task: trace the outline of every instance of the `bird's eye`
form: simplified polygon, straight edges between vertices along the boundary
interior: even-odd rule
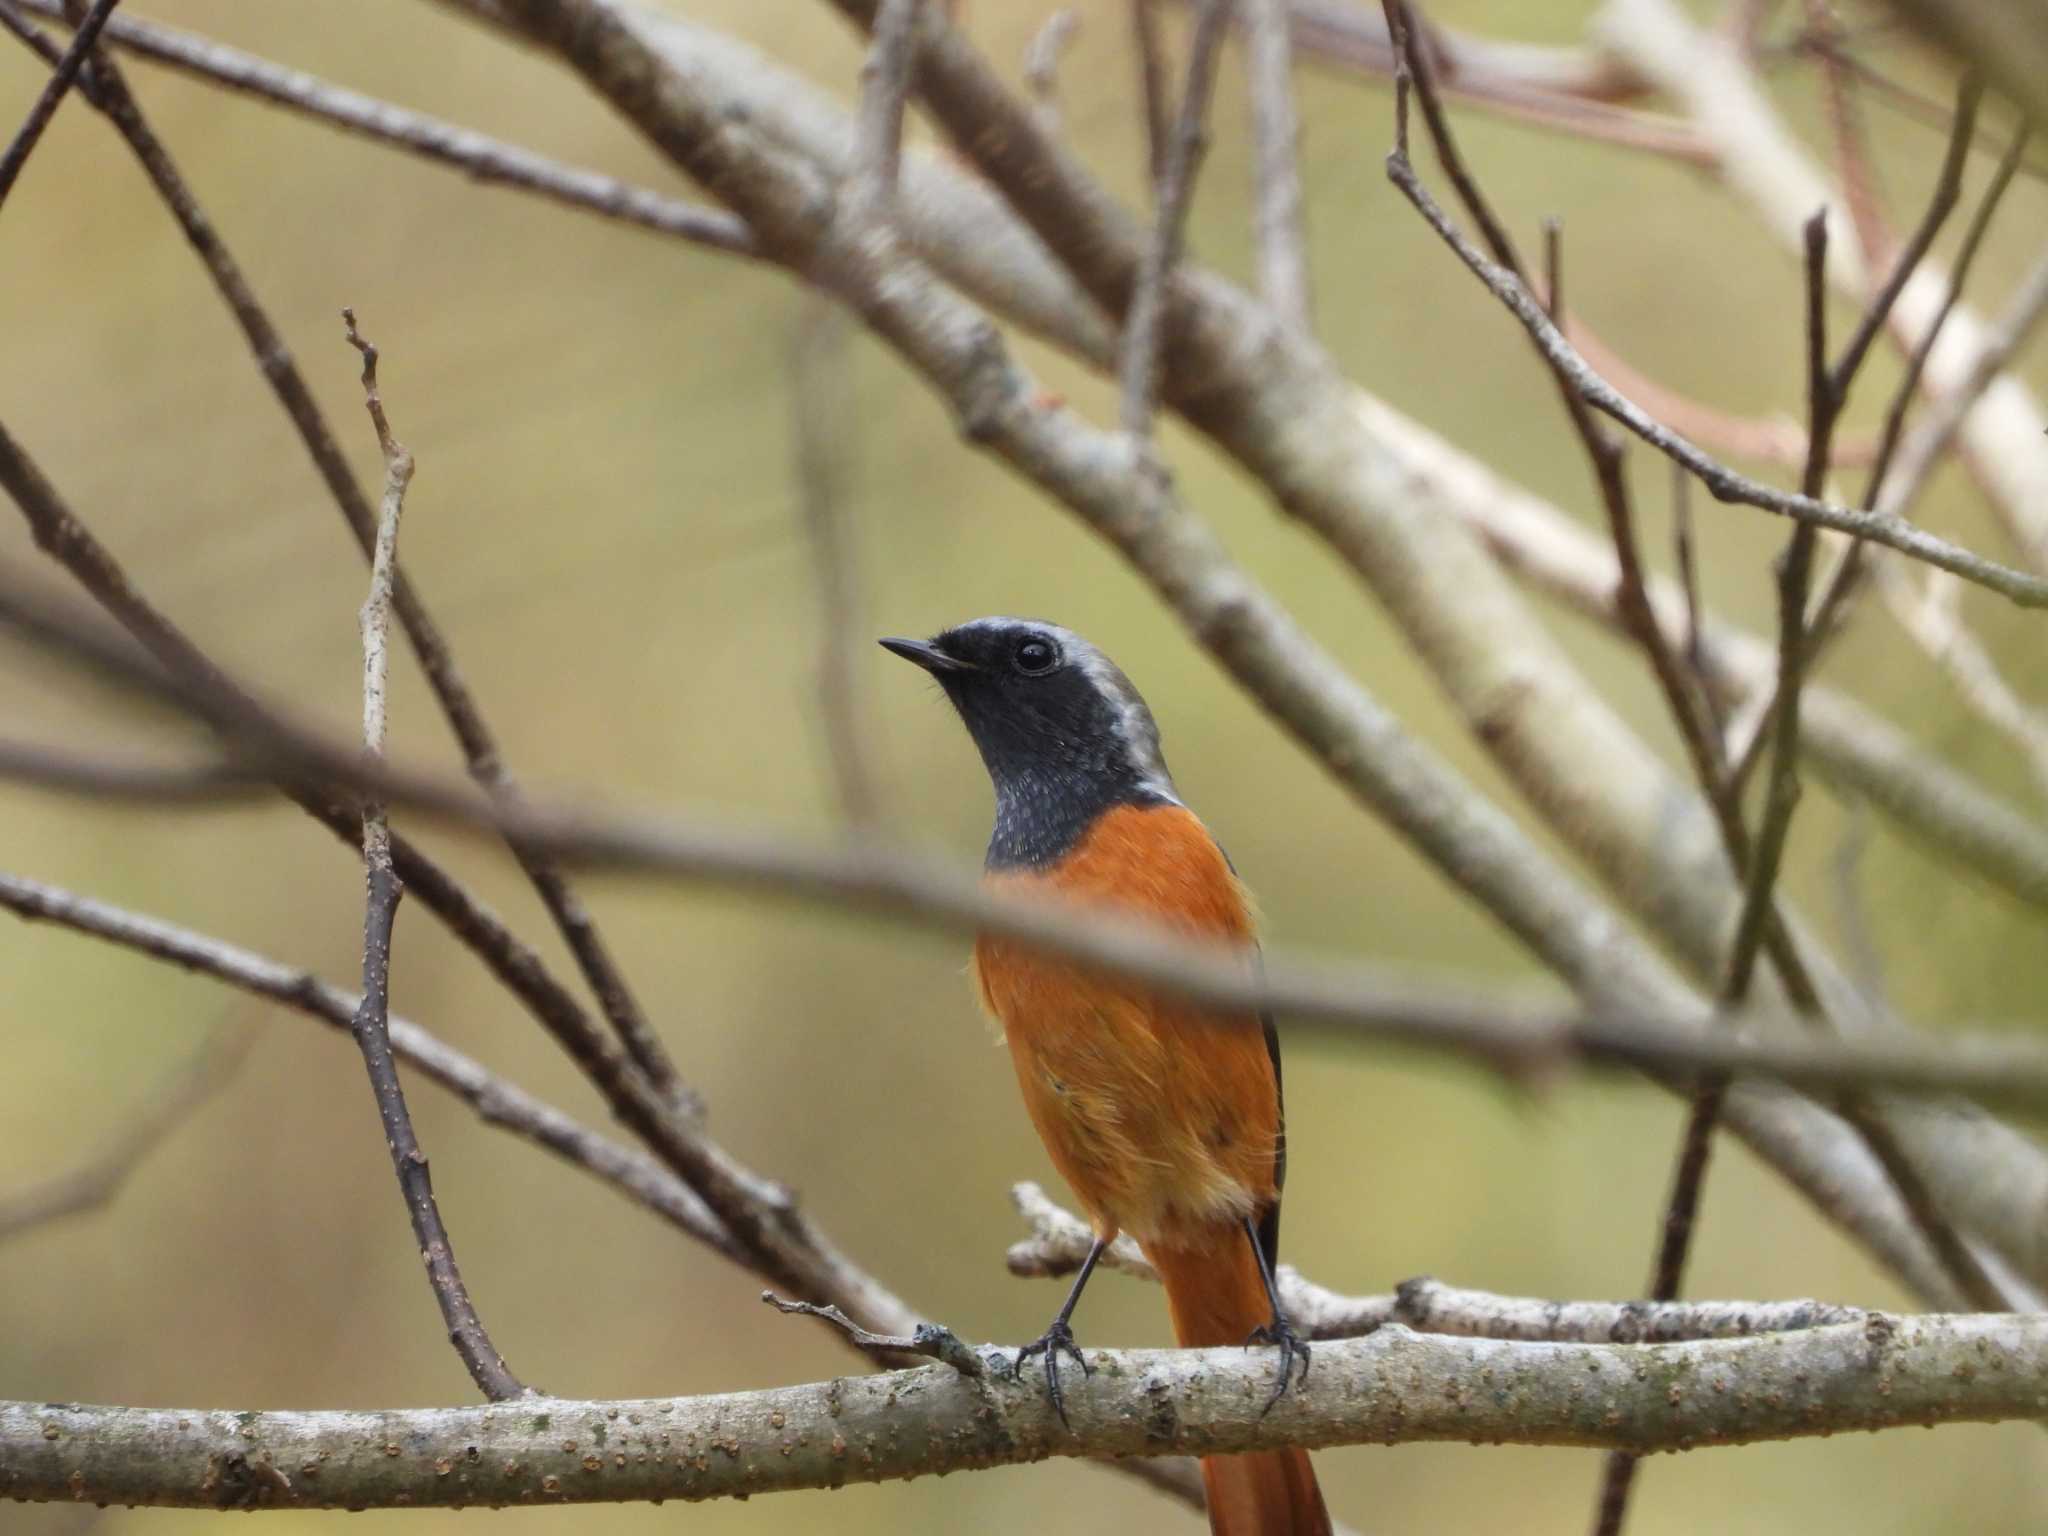
[[[1014,654],[1014,663],[1018,670],[1027,675],[1038,675],[1050,671],[1059,661],[1058,651],[1050,641],[1039,636],[1025,638],[1018,646]]]

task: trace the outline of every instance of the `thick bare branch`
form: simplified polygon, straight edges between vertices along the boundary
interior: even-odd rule
[[[1095,1351],[1093,1374],[1067,1392],[1068,1430],[1035,1380],[964,1376],[947,1365],[716,1397],[598,1402],[541,1399],[480,1408],[295,1413],[0,1403],[0,1497],[208,1508],[397,1507],[718,1498],[879,1481],[1052,1457],[1232,1453],[1280,1446],[1449,1441],[1674,1450],[1924,1424],[2032,1418],[2048,1384],[2048,1317],[1871,1315],[1863,1321],[1779,1334],[1667,1344],[1531,1343],[1416,1333],[1399,1325],[1318,1346],[1315,1372],[1269,1407],[1271,1365],[1261,1350]]]

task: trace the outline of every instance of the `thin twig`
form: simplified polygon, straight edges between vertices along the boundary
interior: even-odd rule
[[[965,1377],[982,1377],[987,1371],[985,1360],[949,1329],[937,1324],[922,1323],[909,1335],[879,1335],[857,1325],[839,1307],[784,1299],[764,1289],[760,1300],[786,1315],[804,1315],[818,1318],[840,1329],[856,1347],[866,1352],[917,1355],[944,1363]]]
[[[363,848],[367,887],[361,998],[351,1027],[368,1072],[392,1162],[432,1288],[453,1345],[475,1382],[494,1402],[527,1394],[487,1334],[467,1291],[432,1188],[429,1164],[419,1145],[395,1065],[389,1034],[390,963],[395,917],[404,889],[394,869],[384,806],[369,800],[363,805]],[[368,595],[360,613],[363,649],[363,743],[368,760],[379,763],[385,757],[387,729],[386,697],[391,601],[399,526],[414,467],[411,455],[392,435],[377,385],[378,350],[359,335],[352,310],[343,309],[348,342],[362,355],[362,385],[387,469]]]
[[[195,1053],[164,1076],[138,1104],[126,1110],[113,1134],[74,1168],[28,1188],[0,1196],[0,1243],[40,1226],[109,1205],[148,1156],[233,1078],[255,1043],[255,1030],[238,1025],[218,1027]],[[5,877],[0,875],[0,900],[5,900]]]
[[[1154,225],[1126,313],[1120,372],[1122,429],[1147,458],[1161,364],[1161,329],[1197,171],[1207,143],[1206,118],[1221,42],[1229,22],[1231,0],[1205,0],[1191,47],[1186,78],[1162,170],[1155,184]]]
[[[1030,92],[1041,129],[1049,135],[1058,132],[1060,117],[1058,71],[1060,59],[1082,24],[1079,12],[1071,8],[1062,8],[1053,12],[1035,35],[1025,55],[1023,74],[1026,88]]]
[[[120,0],[95,0],[29,111],[26,118],[0,158],[0,205],[4,201],[93,49],[96,39]],[[24,35],[19,29],[11,28],[19,37]]]
[[[1697,697],[1707,726],[1717,741],[1723,736],[1715,692],[1708,679],[1703,654],[1703,607],[1691,505],[1691,477],[1682,466],[1672,463],[1671,474],[1672,538],[1675,562],[1685,607],[1685,628],[1681,648],[1690,672],[1701,684]]]
[[[1286,0],[1242,0],[1256,156],[1255,165],[1256,220],[1261,294],[1277,318],[1304,335],[1311,329],[1311,310],[1299,154],[1299,121],[1293,92],[1293,55]]]
[[[1901,436],[1905,417],[1925,369],[1927,359],[1960,298],[1989,225],[2011,182],[2029,138],[2030,126],[2024,122],[2017,128],[1969,222],[1954,262],[1947,291],[1936,312],[1909,355],[1908,364],[1888,404],[1875,458],[1872,464],[1862,505],[1876,507]]]

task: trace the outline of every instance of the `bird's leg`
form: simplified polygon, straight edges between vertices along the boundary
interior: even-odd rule
[[[1069,1321],[1090,1276],[1109,1240],[1097,1235],[1080,1268],[1066,1300],[1046,1331],[1039,1339],[1020,1348],[1011,1368],[1012,1380],[1020,1375],[1023,1364],[1034,1354],[1044,1354],[1044,1373],[1048,1395],[1063,1424],[1070,1428],[1065,1410],[1059,1376],[1059,1357],[1063,1351],[1082,1369],[1084,1378],[1092,1373],[1072,1334]]]
[[[1243,1229],[1252,1247],[1271,1309],[1271,1320],[1252,1331],[1246,1340],[1246,1347],[1255,1344],[1273,1344],[1279,1349],[1280,1362],[1276,1382],[1263,1412],[1269,1412],[1286,1392],[1294,1376],[1297,1359],[1301,1378],[1305,1383],[1310,1365],[1311,1347],[1286,1318],[1279,1299],[1273,1267],[1251,1219],[1243,1220]]]

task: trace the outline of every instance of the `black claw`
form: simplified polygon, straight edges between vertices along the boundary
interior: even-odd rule
[[[1059,1356],[1064,1352],[1081,1368],[1085,1380],[1093,1371],[1078,1347],[1068,1323],[1062,1319],[1055,1321],[1038,1340],[1020,1347],[1010,1369],[1011,1380],[1019,1379],[1024,1362],[1034,1355],[1044,1355],[1043,1371],[1049,1398],[1064,1427],[1071,1429],[1064,1403],[1059,1374]]]
[[[1299,1367],[1299,1380],[1306,1383],[1311,1361],[1311,1347],[1284,1318],[1276,1313],[1272,1320],[1256,1329],[1247,1337],[1245,1347],[1260,1344],[1274,1345],[1278,1348],[1280,1359],[1276,1381],[1261,1416],[1265,1416],[1284,1395],[1295,1378],[1297,1360]]]

